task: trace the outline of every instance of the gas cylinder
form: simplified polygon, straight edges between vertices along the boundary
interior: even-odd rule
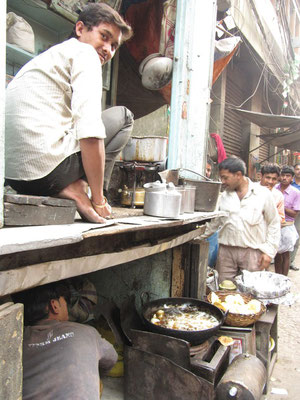
[[[255,356],[247,353],[244,353],[234,358],[219,383],[216,390],[216,400],[260,400],[262,395],[263,389],[267,379],[267,374],[266,369],[262,362]]]

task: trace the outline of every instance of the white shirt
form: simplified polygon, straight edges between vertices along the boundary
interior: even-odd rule
[[[32,180],[41,178],[47,175],[54,169],[66,158],[72,154],[80,151],[79,140],[87,137],[105,138],[105,129],[101,119],[102,77],[101,63],[96,51],[91,45],[80,42],[73,38],[51,48],[33,59],[22,68],[8,86],[6,93],[6,123],[5,150],[6,156],[5,165],[7,178],[19,180]]]
[[[219,204],[219,210],[227,212],[227,216],[214,219],[208,224],[203,236],[203,238],[208,236],[220,228],[219,237],[219,243],[228,246],[236,246],[244,248],[249,248],[258,249],[273,258],[276,254],[280,238],[280,219],[273,196],[270,190],[254,183],[248,178],[249,184],[247,193],[241,201],[235,191],[225,191],[221,194]]]

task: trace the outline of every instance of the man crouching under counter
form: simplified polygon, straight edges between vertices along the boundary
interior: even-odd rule
[[[5,182],[20,194],[57,197],[75,200],[77,209],[83,220],[96,223],[105,223],[105,218],[111,214],[111,208],[104,195],[107,190],[116,158],[129,139],[133,125],[133,115],[127,108],[119,106],[104,110],[102,114],[102,66],[112,58],[121,44],[132,36],[132,29],[115,10],[103,3],[88,4],[80,14],[70,39],[52,47],[34,58],[19,71],[7,88],[6,94],[5,161]],[[89,185],[91,193],[91,200],[86,193]]]
[[[90,326],[68,321],[68,309],[69,289],[64,283],[56,282],[18,293],[12,296],[14,301],[24,304],[24,325],[25,323],[23,346],[23,400],[41,399],[46,400],[64,400],[68,399],[77,400],[100,400],[99,368],[101,373],[106,373],[113,367],[117,360],[117,354],[112,345],[100,336],[96,329]]]

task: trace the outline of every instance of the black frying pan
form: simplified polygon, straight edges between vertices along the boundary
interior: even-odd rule
[[[147,329],[153,332],[179,338],[188,341],[193,345],[197,345],[202,343],[215,334],[219,329],[223,323],[226,316],[219,308],[207,302],[192,298],[162,298],[164,299],[159,299],[149,302],[143,306],[142,314],[144,323]],[[220,323],[216,326],[209,329],[198,331],[187,331],[165,328],[151,323],[151,319],[154,313],[160,309],[163,309],[164,304],[171,305],[181,305],[185,304],[195,306],[197,306],[200,311],[204,311],[214,316]]]

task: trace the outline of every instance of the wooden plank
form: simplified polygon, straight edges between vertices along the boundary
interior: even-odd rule
[[[63,207],[40,205],[20,204],[16,204],[4,202],[4,224],[7,226],[26,226],[49,225],[53,225],[70,224],[74,222],[75,215],[76,211],[76,207]]]
[[[183,251],[183,247],[181,246],[179,247],[175,247],[173,250],[172,276],[171,287],[171,297],[182,297],[184,293],[184,268],[182,265]]]
[[[18,304],[8,303],[0,306],[0,327],[1,335],[0,358],[1,362],[0,369],[0,398],[7,400],[14,400],[22,398],[22,352],[23,330],[23,304]]]
[[[101,270],[106,268],[125,263],[145,257],[153,255],[181,245],[192,240],[199,235],[199,231],[195,230],[184,234],[167,238],[153,245],[147,242],[142,245],[128,249],[124,251],[114,252],[62,260],[45,262],[32,265],[27,265],[21,268],[11,269],[4,271],[0,271],[0,296],[2,296],[23,290],[40,285],[61,280],[67,278]]]
[[[197,223],[206,222],[214,218],[219,217],[226,215],[226,213],[221,211],[217,211],[213,212],[196,212],[192,214],[185,214],[181,215],[179,219],[171,219],[155,217],[145,216],[147,215],[132,217],[134,218],[119,218],[114,220],[118,225],[104,231],[100,229],[98,230],[96,229],[88,231],[83,234],[84,238],[95,236],[98,236],[115,233],[122,231],[122,232],[129,231],[135,231],[143,229],[155,229],[164,227],[174,227],[187,225],[193,223]],[[131,220],[134,223],[130,223]],[[204,230],[204,224],[203,227]]]
[[[190,280],[191,284],[190,291],[190,296],[200,299],[204,299],[206,292],[206,281],[207,269],[209,246],[209,242],[202,240],[195,240],[191,245],[191,275]]]
[[[5,194],[4,197],[4,202],[16,204],[20,204],[41,205],[55,206],[62,207],[76,207],[76,205],[75,201],[67,199],[63,199],[59,198],[44,196],[20,195],[22,194]]]

